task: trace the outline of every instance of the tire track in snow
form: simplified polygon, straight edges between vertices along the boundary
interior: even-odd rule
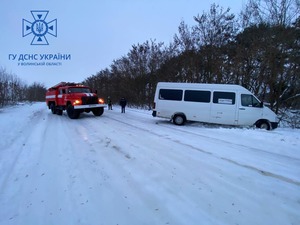
[[[271,153],[268,151],[263,150],[258,148],[255,148],[250,146],[234,143],[216,138],[207,136],[201,134],[195,133],[191,131],[183,130],[177,127],[173,128],[172,128],[167,125],[159,123],[156,123],[157,125],[162,126],[169,129],[175,129],[175,130],[186,134],[186,133],[207,139],[208,139],[219,142],[232,145],[241,147],[245,149],[254,151],[259,152],[261,152],[265,154],[274,156],[275,155],[279,157],[284,158],[287,160],[290,160],[295,161],[300,163],[300,159],[296,159],[292,157],[276,153]]]
[[[296,180],[268,171],[249,165],[243,164],[235,160],[228,158],[216,155],[213,153],[209,151],[194,146],[186,143],[183,143],[177,140],[175,140],[169,137],[165,137],[153,131],[153,130],[135,125],[134,122],[127,122],[118,118],[114,117],[106,117],[107,119],[112,120],[143,131],[151,133],[153,135],[158,136],[158,137],[167,139],[176,143],[187,147],[205,154],[211,155],[211,156],[228,162],[235,165],[257,172],[262,175],[270,177],[289,183],[299,186],[300,186],[300,181]],[[199,136],[206,139],[210,139],[214,141],[215,142],[219,142],[219,143],[228,145],[229,144],[234,146],[241,147],[247,150],[249,149],[266,154],[271,155],[276,155],[282,158],[283,158],[296,161],[298,163],[300,160],[274,153],[275,154],[258,149],[245,146],[222,140],[215,138],[209,137],[202,135],[196,134],[192,132],[180,130],[181,129],[176,129],[176,131],[178,131],[182,133],[188,133],[195,136]],[[167,126],[163,126],[170,129],[172,129],[171,128]]]
[[[0,169],[4,171],[10,171],[9,173],[5,173],[5,175],[3,176],[0,188],[0,190],[4,190],[6,187],[8,182],[11,177],[11,174],[13,174],[18,161],[19,161],[22,154],[26,148],[26,144],[30,138],[31,136],[31,131],[35,129],[39,124],[39,123],[35,122],[41,120],[44,115],[45,115],[45,110],[43,109],[39,109],[41,110],[34,111],[33,115],[30,116],[28,121],[25,126],[21,128],[20,132],[22,135],[18,134],[14,140],[11,144],[6,150],[5,152],[6,152],[10,149],[15,150],[13,149],[17,149],[15,153],[13,155],[17,157],[13,158],[9,158],[8,160],[1,160],[4,161],[6,165],[1,165]],[[11,154],[13,154],[11,152],[8,156]],[[35,121],[34,123],[31,121]]]
[[[245,168],[250,169],[259,173],[265,176],[272,177],[295,185],[300,186],[300,181],[296,181],[292,179],[279,175],[274,173],[259,169],[255,167],[239,163],[239,162],[232,160],[227,158],[221,157],[221,159],[227,161],[231,163]]]

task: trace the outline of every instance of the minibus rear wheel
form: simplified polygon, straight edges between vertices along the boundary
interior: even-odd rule
[[[177,125],[183,125],[185,123],[186,119],[186,117],[182,114],[175,114],[173,117],[173,123]]]

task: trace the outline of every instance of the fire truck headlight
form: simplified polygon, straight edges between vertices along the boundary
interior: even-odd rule
[[[104,100],[101,98],[99,98],[98,101],[99,104],[104,104]]]
[[[80,105],[81,104],[81,100],[75,100],[73,103],[73,105]]]

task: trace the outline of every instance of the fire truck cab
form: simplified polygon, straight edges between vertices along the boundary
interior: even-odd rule
[[[96,116],[100,116],[103,114],[105,105],[103,99],[97,97],[96,92],[92,92],[90,88],[81,84],[75,83],[64,82],[60,82],[60,83],[48,89],[46,93],[46,103],[48,107],[52,112],[53,114],[62,115],[64,110],[66,110],[68,115],[70,119],[75,119],[79,118],[81,112],[92,112]]]

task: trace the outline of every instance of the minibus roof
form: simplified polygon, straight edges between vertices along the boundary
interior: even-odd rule
[[[198,89],[217,90],[230,90],[235,91],[239,90],[240,91],[244,91],[248,92],[250,91],[240,85],[232,84],[217,84],[199,83],[185,83],[167,82],[158,82],[157,87],[162,87],[176,89],[176,88],[187,89]]]

